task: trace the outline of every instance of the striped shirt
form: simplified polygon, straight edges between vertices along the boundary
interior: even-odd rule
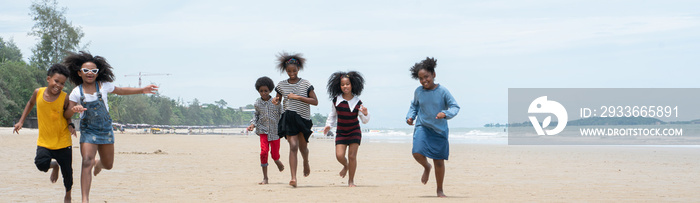
[[[290,99],[286,96],[291,93],[304,97],[309,97],[309,94],[314,88],[308,80],[302,79],[300,78],[299,82],[292,84],[286,80],[280,81],[275,89],[275,91],[283,96],[283,102],[284,110],[294,111],[304,119],[311,120],[310,113],[310,106],[309,104],[299,100]]]
[[[276,105],[272,104],[272,98],[267,101],[262,100],[262,98],[258,98],[254,104],[255,112],[252,119],[249,123],[254,125],[256,129],[256,134],[267,134],[268,141],[277,140],[280,138],[278,134],[278,124],[282,110],[280,105]]]

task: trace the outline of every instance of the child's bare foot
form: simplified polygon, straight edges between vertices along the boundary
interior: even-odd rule
[[[347,172],[347,168],[348,167],[344,166],[339,173],[339,175],[342,179],[343,178],[346,176]]]
[[[303,165],[304,171],[303,171],[304,173],[304,177],[308,177],[310,174],[310,168],[308,160],[304,160],[304,165],[303,163],[304,167]]]
[[[72,199],[71,198],[71,192],[69,191],[67,192],[66,193],[64,199],[64,203],[70,203]]]
[[[258,183],[260,185],[264,185],[268,184],[268,179],[266,178],[264,179],[262,179],[264,180]]]
[[[348,187],[356,187],[356,186],[353,181],[349,181],[348,183]]]
[[[427,184],[432,166],[432,165],[428,163],[428,167],[425,167],[424,172],[422,176],[421,181],[423,184]]]
[[[447,197],[442,190],[438,190],[437,192],[437,196],[441,198],[443,198]]]
[[[100,161],[101,160],[97,160],[95,161],[96,163],[94,167],[94,176],[96,176],[100,173],[102,169],[102,165]]]
[[[289,183],[289,185],[296,188],[297,187],[297,183],[296,180],[291,180]]]
[[[59,167],[57,163],[56,164],[52,163],[51,165],[52,171],[51,170],[50,180],[52,183],[56,183],[58,179],[58,177]]]
[[[276,160],[274,161],[278,168],[281,173],[284,169],[285,168],[283,164],[280,160]]]

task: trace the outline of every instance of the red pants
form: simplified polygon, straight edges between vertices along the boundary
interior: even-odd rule
[[[262,167],[268,166],[268,151],[270,151],[270,146],[271,148],[271,155],[273,160],[279,160],[280,156],[279,152],[280,148],[280,139],[279,139],[272,141],[268,141],[267,136],[269,135],[265,134],[260,134],[260,142],[261,150],[260,154],[261,166],[264,166]]]

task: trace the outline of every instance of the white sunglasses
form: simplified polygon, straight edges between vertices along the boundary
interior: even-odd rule
[[[84,73],[92,72],[93,74],[97,74],[99,71],[99,69],[89,69],[83,68],[80,70]]]

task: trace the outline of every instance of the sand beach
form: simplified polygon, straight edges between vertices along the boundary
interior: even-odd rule
[[[435,182],[433,173],[427,185],[420,184],[421,167],[411,158],[411,143],[364,142],[359,148],[356,188],[347,188],[347,180],[337,176],[341,166],[335,159],[333,139],[310,139],[310,153],[311,175],[304,178],[299,171],[299,188],[288,187],[289,169],[279,172],[270,167],[270,185],[257,185],[262,178],[259,160],[259,139],[253,135],[192,135],[116,133],[114,168],[93,178],[91,202],[493,202],[657,202],[661,201],[692,202],[700,200],[700,147],[673,146],[669,147],[647,146],[520,146],[465,144],[451,144],[451,157],[446,163],[445,193],[450,197],[444,199],[435,197]],[[49,174],[38,171],[33,163],[38,133],[37,129],[21,129],[20,135],[12,134],[12,128],[0,128],[0,202],[59,202],[63,196],[63,187],[60,181],[54,184],[49,182]],[[80,201],[80,157],[78,139],[74,138],[73,161],[74,181],[72,197],[75,203]],[[282,161],[288,167],[288,143],[282,139],[281,148]]]

